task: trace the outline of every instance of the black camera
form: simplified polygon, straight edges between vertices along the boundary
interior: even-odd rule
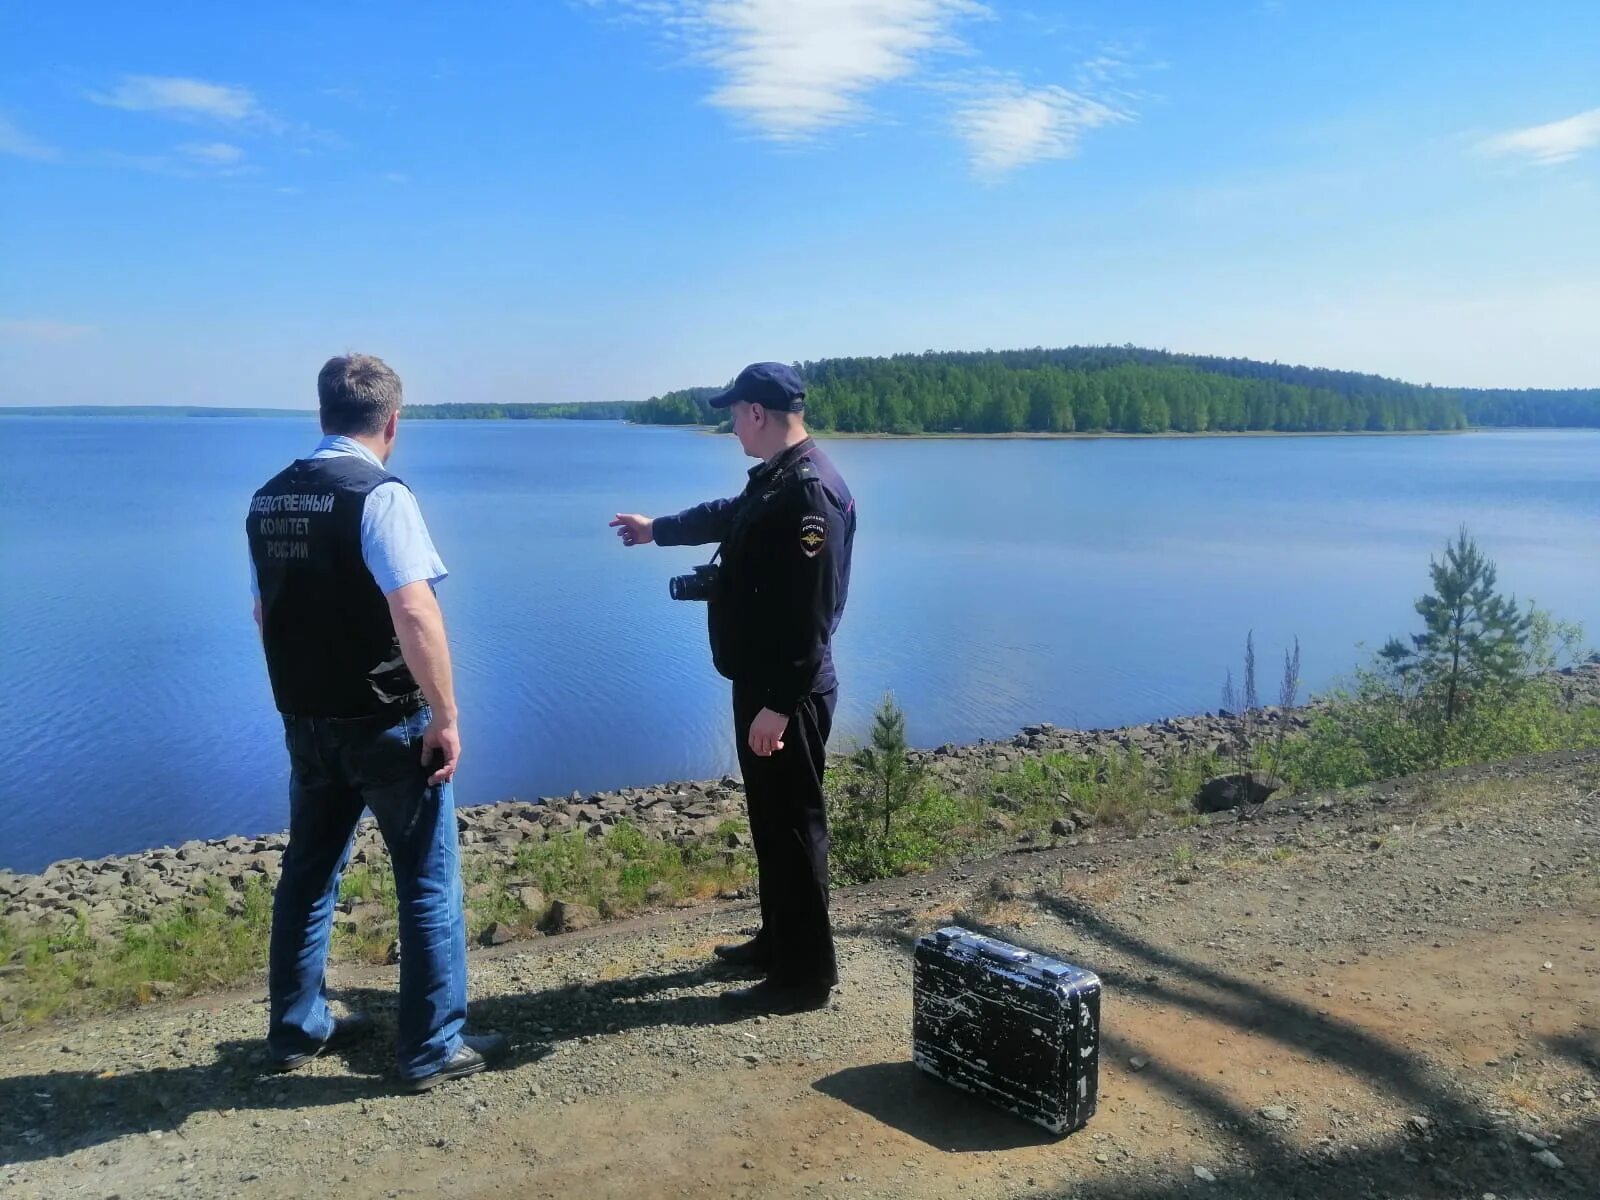
[[[719,580],[720,568],[716,562],[696,566],[691,574],[677,576],[669,579],[669,593],[674,600],[687,601],[709,601],[714,598]]]

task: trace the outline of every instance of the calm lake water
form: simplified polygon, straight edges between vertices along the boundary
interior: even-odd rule
[[[861,734],[884,691],[896,692],[918,744],[1007,736],[1028,722],[1104,727],[1216,707],[1223,676],[1254,629],[1267,691],[1284,644],[1300,636],[1307,683],[1322,687],[1357,661],[1357,647],[1414,627],[1411,601],[1427,587],[1427,561],[1464,521],[1499,564],[1503,586],[1600,631],[1600,432],[1534,432],[1439,437],[1053,441],[830,441],[860,504],[854,588],[836,653],[843,684],[836,748]],[[0,549],[0,717],[11,764],[0,780],[0,866],[31,870],[53,860],[286,826],[286,763],[250,610],[242,513],[252,490],[318,437],[308,419],[0,418]],[[439,591],[454,643],[465,747],[457,800],[467,804],[714,775],[735,767],[726,687],[709,666],[701,606],[670,602],[665,580],[706,557],[699,549],[621,549],[605,524],[616,509],[661,513],[740,489],[747,464],[731,438],[597,423],[417,422],[405,425],[392,467],[414,487],[451,575]]]

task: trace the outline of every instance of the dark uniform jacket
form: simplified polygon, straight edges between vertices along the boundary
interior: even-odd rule
[[[843,613],[848,591],[856,516],[853,497],[833,463],[808,439],[752,470],[745,491],[738,497],[712,501],[653,522],[653,539],[662,546],[721,543],[722,570],[708,616],[714,664],[723,676],[763,697],[766,708],[789,716],[808,694],[832,691],[837,685],[830,644]]]

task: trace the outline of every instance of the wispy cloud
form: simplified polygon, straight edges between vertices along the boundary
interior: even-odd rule
[[[864,118],[870,110],[866,98],[875,89],[912,78],[933,54],[962,48],[953,31],[961,21],[988,15],[989,10],[975,0],[618,0],[628,18],[653,22],[685,47],[690,59],[709,65],[721,78],[706,99],[769,139],[787,142],[800,141]]]
[[[1077,153],[1083,133],[1099,127],[1132,120],[1130,111],[1059,86],[1027,87],[1016,81],[1003,81],[976,92],[956,110],[953,127],[967,145],[972,168],[979,176],[994,179],[1034,162],[1069,157]]]
[[[217,167],[235,167],[242,163],[245,157],[245,151],[234,144],[223,142],[207,142],[205,143],[186,143],[177,147],[177,151],[187,159],[198,164]]]
[[[1479,149],[1492,155],[1520,157],[1542,166],[1551,166],[1566,162],[1600,144],[1600,107],[1553,122],[1498,134],[1479,143]]]
[[[0,154],[15,156],[40,161],[50,161],[60,158],[60,152],[54,147],[41,142],[26,133],[4,115],[0,113]]]
[[[781,140],[807,137],[827,128],[858,119],[865,110],[863,99],[871,90],[911,76],[929,53],[957,48],[951,30],[955,22],[987,11],[968,0],[827,0],[813,4],[798,4],[790,0],[720,0],[702,6],[702,20],[713,41],[705,52],[705,59],[724,74],[724,82],[709,97],[710,103],[741,115],[768,136]]]
[[[230,123],[253,122],[276,125],[275,119],[265,112],[250,89],[240,86],[190,78],[140,75],[125,75],[110,92],[90,94],[90,99],[99,104],[131,111],[150,112],[189,118],[201,118]]]
[[[42,319],[0,319],[0,337],[17,340],[40,343],[57,343],[75,340],[96,332],[95,326]]]
[[[966,145],[974,172],[992,180],[1031,163],[1075,155],[1085,131],[1132,119],[1141,96],[1123,89],[1126,80],[1160,65],[1145,63],[1137,52],[1117,43],[1105,44],[1075,68],[1073,87],[1025,83],[1014,75],[940,66],[941,58],[976,55],[960,36],[965,24],[998,16],[980,0],[569,0],[627,25],[649,25],[682,50],[687,61],[711,68],[719,78],[705,98],[766,139],[795,144],[878,115],[870,102],[874,93],[893,85],[909,85],[956,97],[953,128]]]
[[[115,152],[102,153],[100,160],[111,165],[184,177],[224,177],[258,173],[263,169],[253,161],[247,147],[260,142],[264,136],[281,140],[299,154],[306,155],[343,145],[341,139],[298,122],[290,122],[265,108],[250,87],[188,77],[125,74],[111,90],[87,94],[91,101],[109,107],[213,127],[223,138],[185,142],[162,154]]]

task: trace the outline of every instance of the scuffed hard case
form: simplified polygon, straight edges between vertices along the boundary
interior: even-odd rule
[[[946,927],[917,940],[914,956],[913,1059],[918,1068],[1061,1135],[1079,1129],[1093,1116],[1097,1105],[1101,982],[1093,972],[956,927]]]

